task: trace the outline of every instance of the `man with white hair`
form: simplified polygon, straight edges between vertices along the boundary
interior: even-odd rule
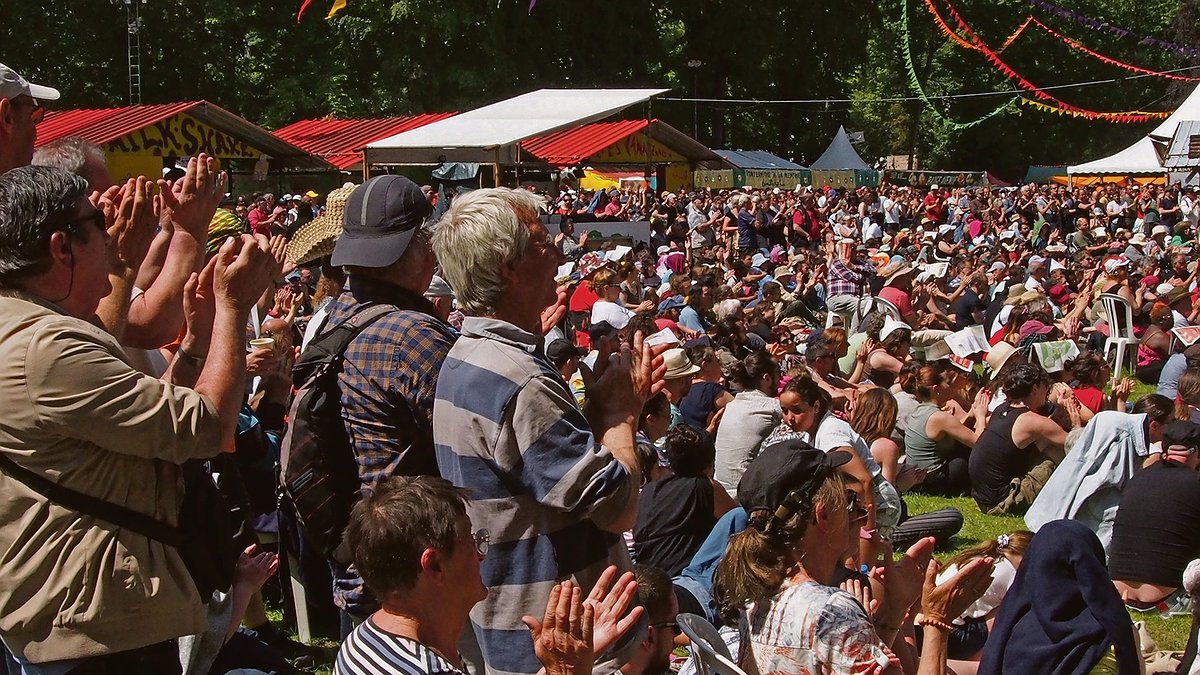
[[[610,360],[605,340],[593,374],[587,381],[588,413],[586,417],[543,348],[543,333],[562,313],[563,297],[556,292],[555,275],[562,256],[539,218],[543,202],[529,192],[499,188],[473,191],[456,199],[434,231],[433,245],[443,272],[466,316],[461,335],[445,359],[439,375],[434,410],[434,441],[441,475],[474,495],[468,510],[473,524],[491,531],[492,552],[480,571],[490,595],[471,610],[472,633],[460,642],[466,658],[490,673],[536,673],[540,667],[529,635],[519,618],[543,607],[555,582],[571,578],[587,593],[611,563],[626,571],[631,565],[621,534],[634,525],[641,476],[633,437],[644,401],[664,387],[663,347],[652,348],[637,337]],[[628,659],[634,642],[628,635],[609,653],[597,656],[597,672],[610,673]]]
[[[96,144],[80,137],[73,136],[56,140],[37,149],[33,155],[32,164],[42,166],[50,166],[62,169],[78,175],[87,180],[89,191],[103,193],[113,184],[103,150]]]
[[[59,92],[52,88],[27,82],[22,76],[4,64],[0,64],[0,175],[10,169],[30,165],[36,140],[36,126],[44,119],[45,109],[41,102],[59,99]]]

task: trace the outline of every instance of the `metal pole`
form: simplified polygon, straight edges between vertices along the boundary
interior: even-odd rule
[[[693,138],[698,140],[698,70],[702,63],[700,60],[688,60],[688,65],[691,69],[693,73]]]

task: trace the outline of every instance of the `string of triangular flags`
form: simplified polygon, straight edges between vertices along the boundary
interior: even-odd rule
[[[911,50],[911,38],[909,30],[908,0],[900,0],[901,7],[900,40],[907,73],[910,85],[922,101],[937,118],[947,127],[957,130],[966,130],[978,125],[1007,110],[1012,107],[1012,100],[1007,101],[981,117],[970,122],[959,122],[944,115],[927,95],[916,72]]]
[[[1044,112],[1092,120],[1101,120],[1122,123],[1139,123],[1168,117],[1172,113],[1164,112],[1131,111],[1118,113],[1110,112],[1098,112],[1076,109],[1066,109],[1056,106],[1045,104],[1022,97],[1018,100],[1022,104]]]
[[[1138,111],[1102,112],[1085,109],[1063,101],[1050,94],[1018,73],[1012,68],[976,34],[948,0],[943,0],[946,9],[968,41],[1001,73],[1048,107],[1059,109],[1065,112],[1077,112],[1079,117],[1122,123],[1134,123],[1153,119],[1155,115],[1169,116],[1170,112],[1162,113]]]
[[[1143,44],[1154,46],[1194,58],[1200,58],[1200,48],[1176,43],[1149,36],[1142,35],[1133,31],[1115,26],[1107,22],[1094,19],[1059,6],[1046,0],[1026,0],[1032,5],[1045,11],[1087,27],[1094,30],[1103,31],[1124,39],[1130,38],[1137,39]]]
[[[1030,17],[1026,21],[1031,21],[1040,29],[1071,47],[1107,64],[1130,71],[1173,80],[1194,82],[1200,81],[1200,77],[1187,76],[1153,70],[1133,65],[1117,60],[1094,51],[1064,35],[1059,33],[1034,17]]]

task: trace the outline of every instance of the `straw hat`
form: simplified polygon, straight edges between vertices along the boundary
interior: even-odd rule
[[[334,189],[328,195],[326,201],[326,210],[323,215],[302,226],[295,234],[289,243],[286,252],[288,260],[294,264],[300,265],[322,257],[331,254],[338,237],[342,232],[345,207],[347,200],[356,187]]]
[[[992,347],[984,359],[993,378],[1011,357],[1017,353],[1017,349],[1012,345],[1006,342],[1000,342]]]
[[[906,262],[899,262],[890,264],[879,271],[877,275],[885,277],[885,286],[891,283],[898,277],[911,273],[914,269]]]
[[[681,348],[674,348],[666,350],[663,354],[664,364],[666,367],[665,379],[670,380],[691,376],[699,371],[698,367],[690,361],[685,350]]]

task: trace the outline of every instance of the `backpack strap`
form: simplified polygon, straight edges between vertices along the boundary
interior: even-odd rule
[[[183,535],[179,529],[155,518],[114,503],[66,487],[20,465],[5,453],[0,452],[0,470],[52,502],[71,510],[88,515],[177,548],[183,543]]]
[[[378,320],[389,314],[401,310],[393,304],[373,304],[356,312],[336,326],[323,332],[314,338],[295,363],[292,373],[293,386],[297,389],[303,388],[313,376],[341,361],[348,346],[364,330]]]
[[[329,352],[341,354],[360,333],[375,322],[388,314],[400,310],[393,304],[373,304],[356,312],[332,329],[328,330],[317,338]]]

